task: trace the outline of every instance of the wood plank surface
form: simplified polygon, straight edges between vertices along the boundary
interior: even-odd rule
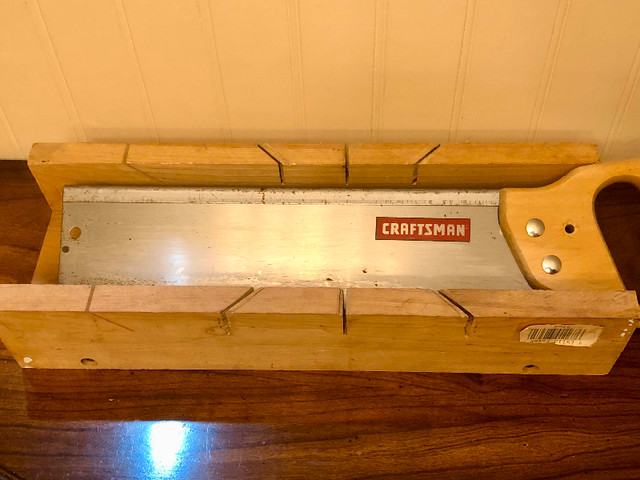
[[[576,167],[597,163],[599,159],[596,145],[584,143],[451,143],[442,145],[417,165],[416,185],[423,188],[483,188],[532,187],[545,185],[555,181]]]
[[[630,339],[640,314],[635,291],[564,292],[547,291],[448,290],[441,293],[417,289],[360,289],[271,287],[255,290],[244,287],[205,286],[67,285],[8,285],[0,285],[0,338],[22,367],[46,369],[191,369],[400,371],[472,373],[607,374]],[[570,334],[573,342],[529,341],[531,331]]]
[[[262,144],[261,147],[267,151],[282,166],[282,179],[285,186],[330,187],[346,187],[345,146],[342,144]]]
[[[42,480],[112,478],[150,479],[187,478],[364,478],[535,480],[554,478],[609,479],[637,479],[640,473],[640,333],[636,332],[610,374],[604,377],[342,372],[315,372],[177,371],[21,370],[6,350],[0,348],[0,477]],[[28,246],[42,242],[49,210],[23,162],[3,162],[0,171],[0,251],[5,253],[18,238],[26,247],[18,260],[5,254],[0,257],[0,271],[5,283],[28,283],[37,258],[37,246],[30,251]],[[30,219],[27,230],[12,229],[23,216]]]
[[[62,193],[64,185],[107,185],[111,184],[134,185],[147,185],[155,183],[153,179],[144,173],[133,168],[125,163],[127,144],[123,143],[35,143],[31,150],[28,162],[29,166],[52,210],[60,210],[62,203]]]
[[[126,155],[126,164],[154,178],[156,185],[207,186],[231,185],[240,186],[281,186],[281,181],[278,164],[256,144],[234,143],[236,144],[176,143],[174,144],[131,144]]]
[[[438,147],[438,143],[429,143],[383,144],[360,144],[348,145],[347,154],[348,182],[350,186],[359,187],[409,187],[415,182],[418,172],[418,165],[421,160]]]

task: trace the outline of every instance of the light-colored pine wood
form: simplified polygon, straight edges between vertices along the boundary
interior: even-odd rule
[[[611,368],[635,328],[640,312],[634,292],[622,291],[581,292],[448,290],[441,296],[435,292],[412,289],[349,289],[345,294],[346,307],[343,314],[342,292],[334,288],[265,288],[249,294],[249,289],[230,287],[12,285],[0,287],[0,338],[23,368],[202,369],[370,370],[493,373],[604,374]],[[591,348],[520,342],[519,332],[528,325],[591,325],[604,327],[599,339]],[[343,317],[349,327],[343,332]]]
[[[348,185],[353,186],[366,186],[370,187],[379,186],[387,187],[392,186],[410,187],[416,179],[418,163],[431,151],[439,145],[435,143],[381,144],[356,144],[347,146]]]
[[[270,143],[260,145],[274,158],[281,164],[282,168],[283,181],[285,186],[340,187],[346,186],[345,149],[345,144],[276,144]]]
[[[391,338],[395,341],[425,341],[435,343],[445,342],[451,337],[456,338],[463,334],[468,317],[435,291],[420,289],[394,289],[363,288],[347,290],[345,302],[346,306],[347,334],[354,337],[387,339]]]
[[[193,341],[201,335],[226,335],[230,333],[230,326],[223,312],[240,299],[250,293],[253,289],[246,287],[183,286],[102,286],[95,286],[89,311],[95,315],[133,333],[140,332],[148,338],[144,340],[128,338],[129,343],[136,341],[179,343]]]
[[[127,368],[137,364],[142,368],[180,368],[181,363],[187,368],[216,366],[216,355],[220,354],[220,338],[226,338],[230,332],[223,312],[251,290],[241,287],[181,287],[40,285],[1,285],[0,290],[0,338],[22,367],[33,368]],[[228,364],[227,360],[219,362],[220,366]]]
[[[276,186],[281,184],[278,164],[255,144],[233,143],[235,144],[178,143],[174,144],[130,144],[126,160],[128,165],[153,177],[158,185],[211,186],[231,185],[242,186]]]
[[[501,191],[499,212],[501,228],[522,271],[529,282],[539,288],[547,288],[555,290],[601,290],[624,289],[624,286],[598,226],[594,210],[594,203],[597,193],[606,186],[618,182],[628,182],[640,187],[640,159],[581,167],[574,170],[556,183],[535,189],[505,189]],[[551,275],[543,271],[542,262],[546,255],[556,255],[563,264],[559,273]],[[546,227],[542,236],[532,237],[527,234],[526,225],[530,218],[539,218]],[[574,230],[570,234],[564,229],[570,224]]]
[[[488,370],[496,368],[498,360],[507,368],[516,370],[519,364],[524,373],[549,373],[556,372],[572,374],[606,374],[616,361],[637,325],[640,314],[635,292],[631,291],[574,292],[530,291],[452,290],[447,290],[442,293],[461,307],[472,316],[472,327],[468,329],[468,342],[479,346],[478,352],[485,351],[487,355],[475,357]],[[590,347],[580,347],[545,344],[522,343],[518,335],[527,325],[548,325],[591,325],[605,327],[596,343]]]
[[[121,312],[125,313],[134,312],[163,313],[179,312],[186,313],[201,313],[222,312],[235,302],[252,291],[249,287],[188,286],[153,286],[97,285],[92,296],[90,312]]]
[[[31,284],[54,284],[58,283],[61,229],[62,217],[62,210],[53,210],[49,222],[40,251],[35,269],[32,278]]]
[[[228,310],[227,315],[234,336],[249,341],[268,341],[286,344],[316,344],[325,342],[332,347],[336,340],[341,340],[343,332],[342,303],[341,291],[337,288],[273,287],[259,289]]]
[[[156,183],[152,178],[124,163],[127,145],[123,143],[37,143],[32,147],[28,162],[28,166],[37,182],[52,210],[60,210],[62,203],[62,193],[64,185],[148,185]]]
[[[442,145],[421,161],[417,168],[417,186],[424,188],[494,188],[517,187],[535,187],[547,184],[557,180],[576,167],[598,163],[599,159],[596,145],[583,143],[548,143],[544,144],[526,143],[460,143]]]
[[[88,307],[92,287],[85,285],[34,285],[12,284],[1,284],[0,289],[0,311],[7,312],[84,312]]]

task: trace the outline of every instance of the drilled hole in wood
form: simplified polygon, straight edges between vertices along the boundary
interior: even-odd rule
[[[536,365],[530,364],[523,367],[522,370],[525,373],[532,373],[540,369],[539,368],[537,365]]]
[[[71,238],[75,240],[79,238],[81,236],[82,232],[82,230],[78,227],[74,227],[70,229],[69,234]]]
[[[96,366],[97,364],[97,362],[93,359],[87,357],[80,360],[81,364],[87,366]]]
[[[564,229],[567,234],[571,234],[574,233],[575,229],[574,225],[570,224],[566,224],[568,225],[565,225]]]

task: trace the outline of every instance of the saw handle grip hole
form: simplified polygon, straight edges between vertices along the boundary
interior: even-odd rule
[[[79,227],[75,226],[71,228],[69,232],[69,236],[72,237],[70,238],[76,240],[81,236],[82,232],[82,231]]]

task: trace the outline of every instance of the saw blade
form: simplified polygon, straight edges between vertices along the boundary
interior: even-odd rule
[[[458,288],[529,289],[504,239],[498,221],[498,191],[264,189],[113,187],[91,187],[66,187],[64,193],[59,280],[63,284],[131,284],[378,287],[443,289]]]

